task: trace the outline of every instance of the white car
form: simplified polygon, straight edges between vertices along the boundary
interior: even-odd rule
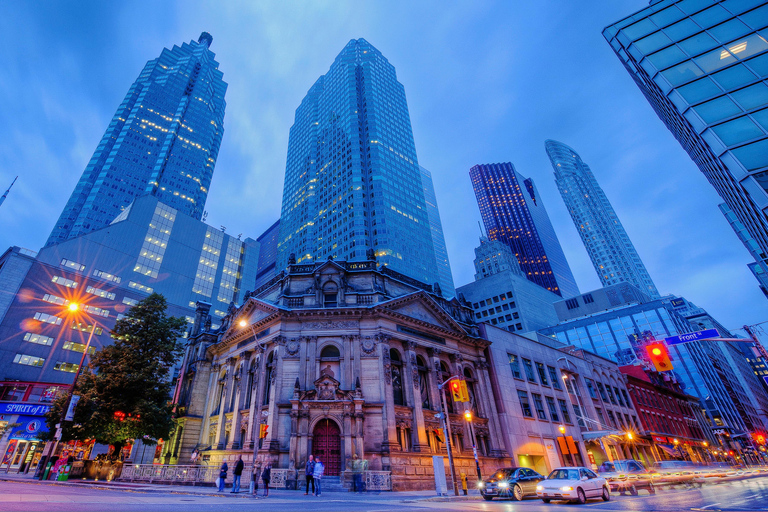
[[[564,500],[573,501],[583,504],[590,498],[600,497],[605,501],[610,501],[610,488],[606,480],[587,468],[583,467],[564,467],[555,469],[542,481],[537,485],[537,496],[547,503],[553,500]]]

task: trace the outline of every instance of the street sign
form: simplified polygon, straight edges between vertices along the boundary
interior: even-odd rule
[[[719,338],[720,336],[719,332],[715,329],[706,329],[706,330],[683,334],[666,338],[665,341],[668,345],[673,345],[706,339],[715,338]]]

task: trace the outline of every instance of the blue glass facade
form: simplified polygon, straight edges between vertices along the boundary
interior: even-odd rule
[[[315,261],[331,257],[352,261],[365,259],[367,250],[372,249],[381,264],[425,283],[440,282],[428,213],[413,137],[404,88],[397,80],[395,69],[380,52],[364,39],[350,41],[337,57],[327,73],[317,80],[296,110],[294,123],[290,130],[278,248],[277,269],[287,267],[290,254],[295,254],[297,263]]]
[[[684,316],[675,310],[675,304],[685,304],[684,300],[672,296],[646,303],[631,305],[568,321],[540,330],[541,334],[555,337],[563,343],[585,349],[623,364],[630,364],[644,358],[644,342],[641,337],[642,333],[649,332],[657,339],[697,330]],[[675,375],[684,385],[686,392],[698,396],[707,410],[713,424],[723,424],[742,431],[746,430],[746,425],[718,371],[723,371],[723,377],[735,382],[736,378],[728,367],[718,368],[714,363],[725,359],[716,343],[702,341],[670,346]]]
[[[515,255],[524,274],[531,281],[563,297],[568,297],[580,294],[578,288],[544,206],[532,180],[519,174],[511,163],[475,165],[471,168],[470,175],[487,235],[490,240],[499,240],[508,245]]]
[[[557,186],[601,282],[604,287],[622,282],[629,282],[651,297],[658,298],[659,294],[653,282],[616,214],[610,202],[596,180],[590,168],[572,148],[560,142],[547,140],[544,145],[553,167]]]
[[[763,259],[768,253],[768,192],[768,83],[768,3],[764,0],[662,0],[604,29],[603,34],[658,115],[694,161],[759,247]]]
[[[438,276],[438,282],[445,297],[453,297],[455,294],[455,289],[445,241],[436,197],[434,189],[432,176],[430,171],[420,166],[422,182],[435,255],[437,264]]]
[[[113,118],[66,205],[46,244],[51,245],[107,226],[139,196],[151,194],[167,205],[188,216],[201,220],[223,133],[226,84],[210,47],[212,37],[204,32],[198,40],[168,49],[164,49],[159,57],[148,62],[128,92]]]

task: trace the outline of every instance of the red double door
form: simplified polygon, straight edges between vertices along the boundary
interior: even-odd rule
[[[337,424],[331,420],[325,419],[317,423],[314,429],[313,436],[313,454],[321,460],[325,467],[324,475],[329,476],[339,476],[341,469],[341,441],[340,430]]]

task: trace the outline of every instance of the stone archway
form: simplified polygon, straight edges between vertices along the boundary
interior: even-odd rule
[[[329,419],[323,419],[318,421],[313,430],[312,447],[313,454],[320,457],[320,459],[325,466],[325,470],[324,474],[328,476],[339,476],[341,471],[341,432],[337,423]]]

